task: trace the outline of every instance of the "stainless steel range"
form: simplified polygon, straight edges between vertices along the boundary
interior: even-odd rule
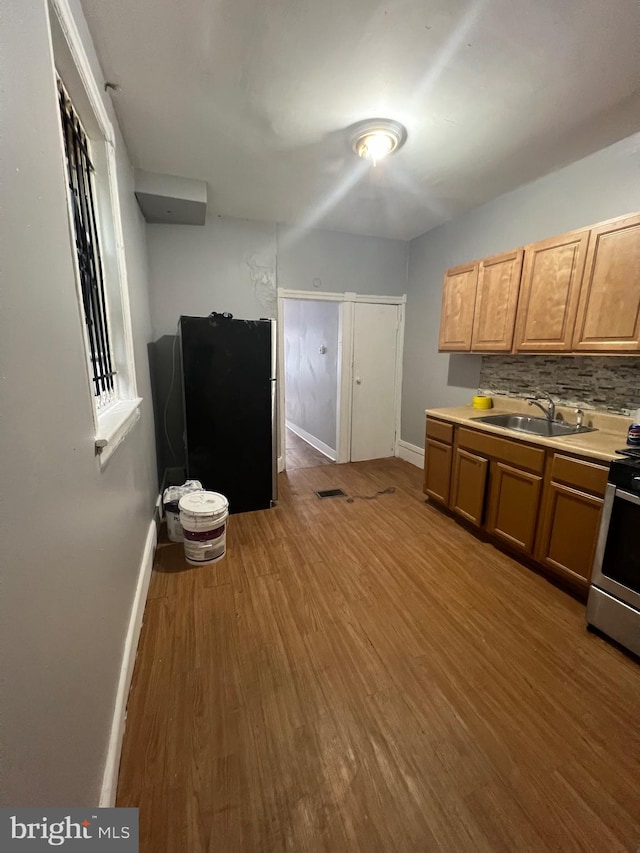
[[[587,622],[600,630],[636,654],[640,656],[640,449],[624,451],[625,457],[611,463],[593,569],[587,607]]]

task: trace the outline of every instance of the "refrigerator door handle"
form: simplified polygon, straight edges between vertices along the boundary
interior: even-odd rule
[[[271,369],[270,378],[274,381],[277,377],[277,353],[278,349],[277,330],[277,323],[274,319],[270,320],[271,334]]]
[[[278,429],[277,406],[277,380],[274,378],[270,380],[271,390],[271,418],[272,440],[272,505],[277,501],[278,497]]]
[[[272,505],[278,500],[278,452],[279,448],[278,433],[278,405],[277,382],[278,348],[277,323],[275,319],[270,319],[271,339],[271,372],[270,376],[271,392],[271,419],[272,441]]]

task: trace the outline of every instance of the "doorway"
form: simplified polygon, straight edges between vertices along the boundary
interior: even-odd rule
[[[285,455],[287,468],[310,467],[333,463],[337,456],[339,378],[339,338],[340,304],[336,300],[285,299],[282,308],[283,367],[282,376],[286,389],[284,406],[285,414]]]
[[[323,455],[326,461],[346,462],[388,457],[396,454],[400,423],[400,401],[404,323],[406,296],[374,296],[345,293],[330,294],[278,289],[278,357],[280,446],[278,464],[280,472],[288,467],[286,459],[288,444],[292,467],[305,467],[295,455],[305,450],[298,440],[305,442]],[[317,400],[312,399],[313,392],[324,400],[325,437],[333,435],[333,412],[335,412],[335,443],[319,438],[294,419],[317,424],[309,415],[317,408]],[[330,403],[326,384],[314,392],[311,387],[319,375],[331,377],[332,398]],[[335,361],[323,358],[330,353],[321,353],[322,348],[335,345]],[[303,318],[314,326],[314,332],[303,322]],[[335,373],[326,367],[335,363]],[[316,307],[301,308],[305,303]],[[334,337],[337,319],[337,341]]]

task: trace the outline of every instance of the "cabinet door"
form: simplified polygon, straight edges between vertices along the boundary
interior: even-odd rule
[[[487,531],[527,554],[532,554],[542,481],[542,476],[529,473],[499,462],[492,463],[490,496],[487,527]]]
[[[450,486],[452,454],[452,447],[437,440],[427,439],[425,446],[424,493],[434,500],[448,505]]]
[[[640,348],[640,214],[603,224],[591,230],[589,244],[573,342],[573,351],[610,352],[637,352]]]
[[[477,526],[482,525],[488,467],[488,460],[456,447],[455,456],[452,496],[450,508],[468,521]]]
[[[558,352],[571,350],[580,289],[584,270],[589,234],[587,229],[536,243],[525,248],[521,287],[517,313],[515,347],[517,352]]]
[[[537,552],[537,560],[580,582],[586,590],[590,578],[596,545],[603,502],[602,499],[562,484],[551,481],[546,488],[544,514]]]
[[[439,341],[439,350],[444,351],[470,351],[471,343],[478,274],[478,263],[471,263],[450,269],[445,273],[443,289],[443,295]]]
[[[511,351],[513,343],[515,321],[523,258],[523,249],[485,259],[480,262],[471,349],[472,351],[505,352]]]

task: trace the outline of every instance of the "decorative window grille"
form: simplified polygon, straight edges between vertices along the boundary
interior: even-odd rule
[[[87,351],[92,384],[98,411],[116,399],[116,374],[109,333],[109,322],[95,200],[95,170],[91,162],[89,141],[78,116],[60,80],[58,79],[59,102],[65,150],[70,203],[74,234],[83,311],[86,328]]]

